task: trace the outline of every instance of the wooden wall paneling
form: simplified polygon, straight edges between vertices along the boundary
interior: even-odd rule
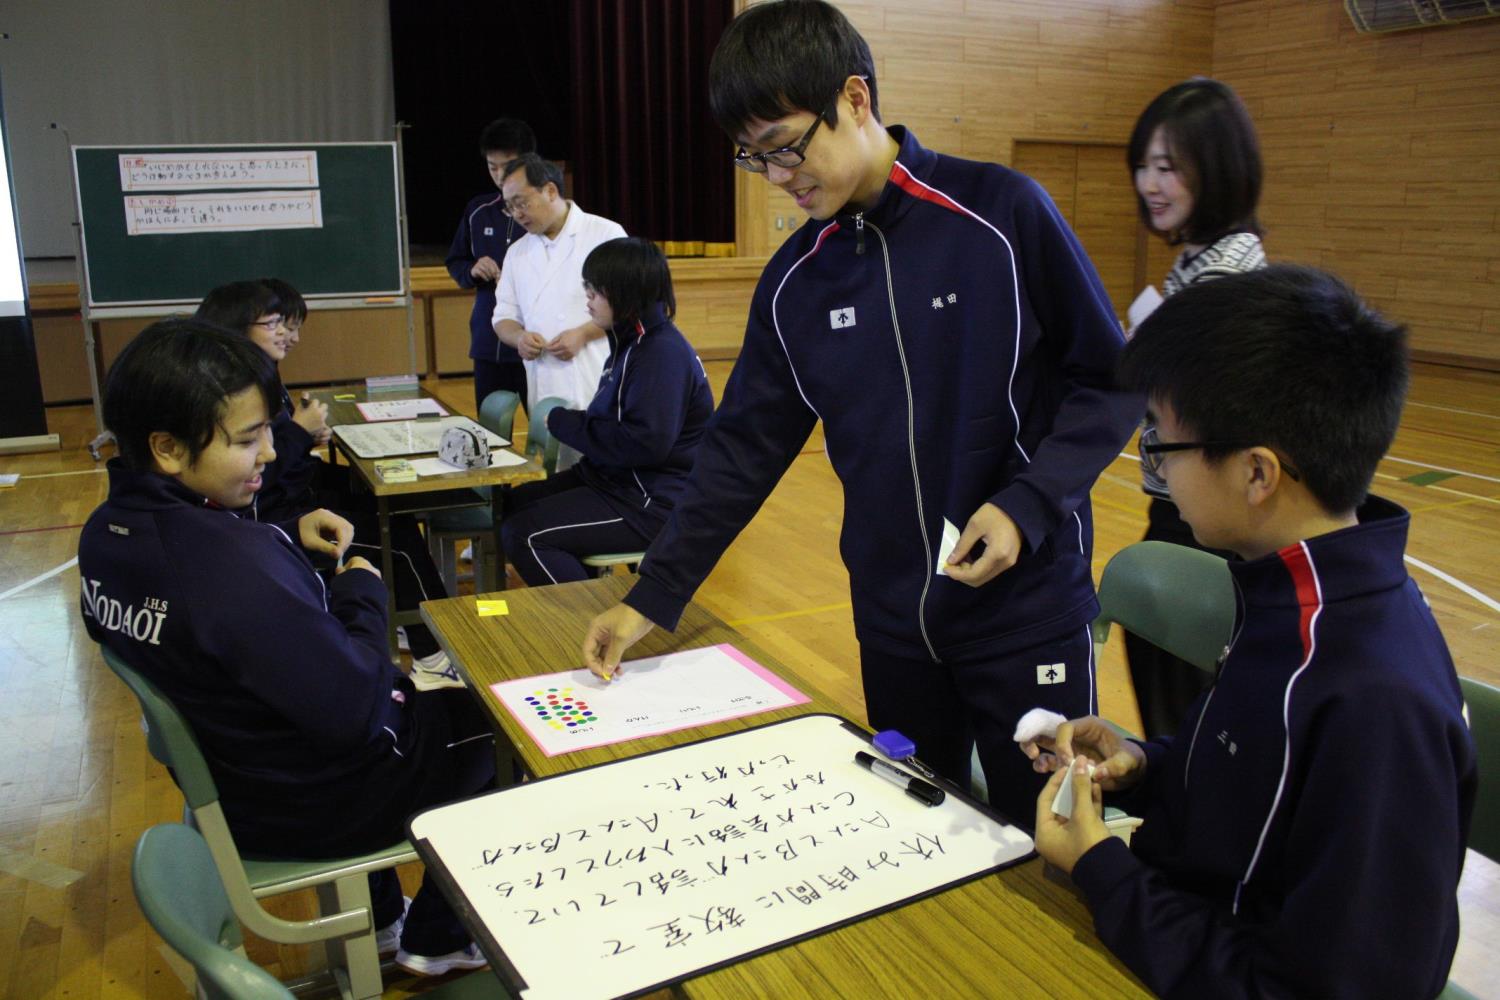
[[[883,121],[910,126],[928,148],[969,158],[1008,164],[1017,139],[1123,144],[1138,112],[1161,89],[1188,76],[1208,70],[1213,52],[1214,8],[1211,0],[1144,0],[1057,0],[1041,6],[1026,0],[922,0],[906,3],[839,3],[869,42],[875,57]],[[738,198],[741,254],[764,234],[766,254],[786,239],[785,217],[802,218],[791,199],[758,178],[747,178],[751,190],[757,182],[766,186],[764,206],[747,194]],[[773,228],[779,215],[784,228]]]
[[[1118,317],[1123,320],[1129,305],[1140,291],[1136,284],[1137,252],[1141,225],[1136,212],[1132,178],[1125,167],[1125,146],[1078,146],[1078,165],[1074,230],[1098,271]]]
[[[365,308],[357,309],[312,311],[305,325],[300,346],[281,363],[282,376],[288,385],[352,381],[371,375],[407,373],[408,366],[406,311],[399,308]],[[109,319],[100,323],[100,341],[105,371],[129,340],[152,322],[153,318]],[[426,372],[425,331],[420,307],[414,309],[418,373]]]
[[[1159,286],[1173,254],[1164,252],[1165,261],[1150,259],[1151,244],[1162,244],[1157,238],[1142,239],[1143,227],[1137,215],[1132,178],[1125,166],[1124,145],[1108,145],[1022,141],[1015,144],[1013,167],[1037,180],[1051,196],[1098,271],[1118,318],[1123,319],[1130,304],[1146,282]]]
[[[1213,71],[1243,96],[1260,132],[1267,170],[1262,209],[1270,258],[1314,263],[1343,275],[1393,317],[1409,324],[1418,356],[1500,368],[1500,340],[1491,315],[1500,315],[1500,138],[1493,96],[1500,87],[1500,22],[1480,22],[1375,36],[1357,34],[1338,4],[1306,4],[1296,0],[1228,0],[1216,10]]]
[[[470,343],[469,321],[473,303],[473,291],[466,291],[462,294],[442,294],[432,296],[432,309],[437,372],[441,374],[472,374],[473,366],[468,354]]]
[[[86,361],[83,326],[80,314],[49,314],[33,315],[32,325],[44,400],[48,403],[88,400],[91,392]]]

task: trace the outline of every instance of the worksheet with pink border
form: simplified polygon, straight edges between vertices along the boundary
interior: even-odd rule
[[[807,703],[811,699],[728,643],[622,663],[614,679],[606,684],[585,668],[492,684],[491,691],[549,757]]]

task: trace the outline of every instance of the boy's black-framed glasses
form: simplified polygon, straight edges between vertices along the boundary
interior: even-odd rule
[[[1217,441],[1179,442],[1164,443],[1159,440],[1157,428],[1153,423],[1142,428],[1139,439],[1139,452],[1143,466],[1153,477],[1162,478],[1161,470],[1165,453],[1206,448],[1245,449],[1257,446],[1246,442]],[[1278,455],[1281,468],[1293,481],[1300,481],[1300,475],[1296,469]]]
[[[733,162],[736,167],[752,173],[766,173],[770,164],[785,169],[793,169],[805,162],[805,152],[815,133],[826,117],[832,114],[839,98],[843,92],[842,87],[833,97],[822,113],[818,114],[812,124],[796,143],[761,153],[750,153],[741,146],[736,152]]]

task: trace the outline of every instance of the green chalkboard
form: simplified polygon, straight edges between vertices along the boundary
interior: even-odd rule
[[[377,298],[404,295],[395,143],[302,143],[285,145],[73,147],[76,187],[90,309],[184,305],[198,302],[210,288],[231,281],[273,276],[287,280],[310,298]]]

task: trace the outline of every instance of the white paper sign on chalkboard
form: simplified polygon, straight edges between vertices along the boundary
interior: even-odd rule
[[[854,753],[870,748],[863,730],[831,715],[810,715],[526,784],[431,810],[412,818],[408,832],[431,873],[438,875],[504,983],[529,1000],[582,1000],[615,997],[658,986],[848,923],[1022,860],[1032,852],[1032,839],[955,794],[929,808],[855,763]]]

